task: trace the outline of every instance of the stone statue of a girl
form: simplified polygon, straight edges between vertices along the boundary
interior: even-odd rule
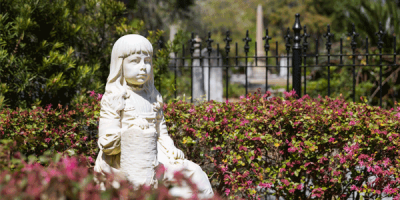
[[[175,147],[173,141],[168,134],[163,113],[163,101],[161,95],[155,88],[152,64],[153,49],[151,43],[142,36],[134,34],[124,36],[117,40],[113,47],[111,56],[110,73],[107,80],[106,90],[101,102],[98,145],[100,149],[94,168],[95,172],[120,174],[134,185],[155,185],[156,181],[154,172],[159,163],[163,164],[166,169],[164,179],[172,181],[174,172],[180,170],[198,186],[200,196],[211,197],[213,192],[207,176],[198,165],[184,158],[183,152]],[[188,188],[183,187],[170,191],[173,196],[191,197],[191,192]]]

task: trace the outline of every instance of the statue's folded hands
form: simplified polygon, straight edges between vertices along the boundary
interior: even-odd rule
[[[148,129],[149,128],[149,124],[148,121],[142,118],[138,117],[139,118],[134,119],[130,127],[127,128],[130,128],[132,126],[136,126],[144,130],[144,129]]]

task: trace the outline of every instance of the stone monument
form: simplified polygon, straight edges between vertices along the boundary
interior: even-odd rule
[[[257,56],[257,57],[261,57],[265,56],[264,44],[263,35],[264,28],[262,6],[258,5],[257,9],[256,28]],[[252,68],[252,74],[251,78],[254,79],[261,80],[265,81],[266,75],[266,69],[265,64],[266,66],[266,60],[263,58],[258,58],[257,63],[253,63],[255,67]]]
[[[214,100],[219,102],[223,102],[223,70],[221,66],[222,66],[222,58],[217,58],[218,55],[216,50],[213,50],[210,54],[210,58],[206,47],[202,51],[204,70],[204,90],[206,99]],[[207,94],[211,94],[209,98]],[[209,81],[210,82],[210,86],[208,86]],[[210,93],[208,91],[209,87],[210,89]]]
[[[196,43],[194,46],[195,50],[193,54],[194,59],[193,60],[193,87],[192,85],[193,92],[193,96],[194,100],[203,99],[208,100],[208,99],[217,101],[222,103],[223,99],[223,79],[222,61],[222,57],[218,59],[217,57],[218,55],[216,50],[212,50],[209,57],[208,49],[204,48],[200,51],[200,45],[201,39],[197,36],[195,37]],[[211,97],[207,97],[209,93]],[[210,93],[208,91],[209,87],[210,89]],[[210,81],[210,87],[208,85]]]
[[[201,40],[197,35],[195,38],[196,43],[194,45],[195,50],[194,50],[193,54],[192,71],[192,75],[193,83],[192,87],[193,95],[193,100],[199,100],[203,98],[204,98],[205,93],[204,86],[204,74],[205,76],[204,70],[203,59],[200,59],[200,56],[204,56],[200,54],[200,46]]]
[[[279,76],[282,77],[287,77],[288,72],[288,68],[286,67],[291,66],[291,61],[287,59],[288,58],[284,55],[281,55],[280,64],[280,69]]]
[[[200,197],[208,198],[213,196],[212,188],[207,176],[198,165],[184,158],[183,152],[174,146],[174,142],[168,134],[163,113],[163,101],[161,95],[155,88],[152,64],[153,49],[151,43],[143,36],[133,34],[124,36],[117,40],[113,47],[111,56],[110,73],[106,85],[105,93],[101,101],[98,145],[100,149],[95,165],[94,170],[100,173],[113,173],[121,178],[125,178],[136,187],[143,185],[156,186],[155,168],[162,164],[166,169],[164,176],[164,181],[174,181],[173,175],[175,171],[182,171],[184,175],[197,185]],[[190,198],[192,194],[188,187],[183,186],[171,188],[170,193],[175,196],[186,198]],[[104,188],[104,183],[100,183],[100,187]]]

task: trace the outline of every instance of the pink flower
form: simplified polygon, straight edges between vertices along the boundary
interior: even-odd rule
[[[296,189],[301,190],[305,187],[301,184],[299,185],[298,185]]]
[[[71,179],[73,178],[73,171],[77,166],[77,162],[76,158],[67,158],[69,157],[62,159],[62,162],[66,171],[67,176]]]
[[[90,97],[94,97],[95,95],[95,91],[93,90],[94,91],[89,91],[90,95]]]
[[[282,169],[281,167],[280,172],[285,172],[287,170],[283,168]]]
[[[271,188],[272,186],[272,184],[270,183],[260,183],[259,186],[265,188]]]
[[[208,117],[207,116],[203,116],[203,119],[206,121],[208,121]]]
[[[240,100],[244,99],[244,96],[240,96]]]
[[[46,110],[47,112],[51,109],[52,105],[51,103],[46,106]]]
[[[289,193],[294,193],[295,191],[295,189],[291,189],[290,188]]]
[[[297,96],[295,90],[293,89],[292,91],[288,92],[284,91],[285,99],[289,99],[288,98]]]
[[[350,121],[349,125],[353,126],[357,124],[356,123],[355,121]]]
[[[331,143],[334,142],[335,138],[332,137],[327,141]]]
[[[350,189],[353,190],[357,190],[358,189],[357,186],[353,185],[352,185]]]
[[[288,152],[292,153],[296,151],[297,150],[296,147],[292,147],[288,149]]]
[[[102,99],[103,95],[104,94],[98,94],[97,99],[99,101]]]
[[[285,179],[283,179],[280,181],[286,185],[286,186],[290,185],[289,181]]]
[[[209,105],[211,106],[207,107],[206,112],[210,112],[213,107],[213,105]]]
[[[48,143],[52,140],[50,138],[46,138],[45,141],[47,143]]]
[[[228,168],[226,167],[221,167],[221,170],[224,174],[226,172]]]
[[[243,146],[241,146],[240,145],[239,150],[242,150],[247,151],[247,147]]]
[[[228,196],[230,192],[230,189],[226,189],[225,192],[226,195]]]
[[[243,126],[245,124],[249,123],[249,120],[245,119],[241,119],[241,123],[242,121],[241,126]]]
[[[271,110],[275,107],[273,105],[270,105],[270,110]]]

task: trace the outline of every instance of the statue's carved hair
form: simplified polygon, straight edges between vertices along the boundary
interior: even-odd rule
[[[102,100],[102,107],[105,106],[112,109],[114,111],[118,111],[124,109],[124,98],[127,98],[127,89],[128,85],[124,77],[123,68],[123,62],[125,58],[137,52],[142,51],[149,53],[152,57],[153,53],[153,48],[151,43],[144,37],[140,35],[134,34],[130,34],[122,37],[117,40],[114,45],[112,50],[110,66],[110,73],[107,80],[106,86],[105,93]],[[143,89],[150,95],[151,100],[156,99],[158,94],[159,94],[154,85],[154,80],[153,67],[152,67],[149,80],[143,85]]]

